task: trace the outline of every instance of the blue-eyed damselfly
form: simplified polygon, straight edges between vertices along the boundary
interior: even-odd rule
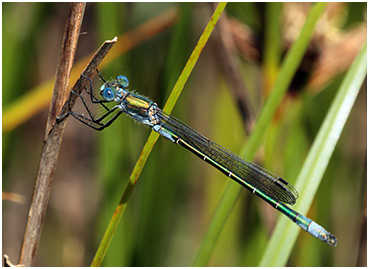
[[[91,80],[87,78],[90,82],[90,89],[85,89],[90,98],[91,102],[102,107],[104,112],[99,116],[95,117],[89,108],[83,96],[77,94],[81,99],[84,106],[88,112],[87,116],[71,111],[57,119],[61,120],[68,115],[71,115],[78,120],[90,127],[96,130],[102,130],[112,124],[120,114],[125,113],[137,121],[149,126],[155,131],[172,142],[178,144],[187,149],[247,189],[261,198],[282,213],[307,232],[332,246],[336,246],[337,242],[336,237],[327,231],[317,223],[293,210],[284,204],[294,205],[298,197],[298,193],[293,186],[283,179],[275,174],[251,162],[244,160],[225,148],[208,139],[184,123],[172,116],[165,113],[152,101],[138,94],[130,92],[128,89],[129,84],[128,79],[124,76],[119,76],[114,80],[107,83],[98,72],[98,74],[104,83],[101,87],[99,93],[94,94]]]

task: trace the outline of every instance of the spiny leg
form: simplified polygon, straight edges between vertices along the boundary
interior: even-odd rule
[[[106,83],[106,81],[102,76],[98,70],[97,68],[96,70],[97,74],[101,80],[105,83]]]
[[[72,91],[72,92],[80,98],[85,108],[88,113],[90,118],[88,118],[80,114],[73,111],[70,111],[72,116],[74,116],[76,119],[76,115],[77,115],[85,120],[99,125],[104,125],[100,122],[102,121],[117,109],[119,109],[119,107],[115,106],[114,107],[110,109],[103,105],[104,108],[106,108],[107,112],[105,113],[100,117],[95,118],[89,108],[85,100],[84,101],[84,97]],[[115,119],[115,116],[112,118]],[[103,104],[98,103],[101,105]],[[110,121],[111,120],[107,121],[110,122]]]
[[[108,102],[104,100],[99,100],[93,93],[93,84],[92,80],[88,77],[82,74],[82,78],[83,77],[88,80],[89,80],[90,88],[89,92],[85,86],[85,91],[90,95],[91,101],[92,103],[97,104],[95,103],[100,104],[107,110],[109,110],[110,109],[103,104],[104,103]],[[104,81],[103,79],[104,83],[106,83],[105,80]],[[102,76],[99,74],[98,72],[99,76]]]
[[[105,113],[99,117],[95,117],[91,111],[84,97],[80,94],[79,94],[72,90],[71,93],[72,93],[79,97],[88,114],[88,117],[85,116],[69,109],[68,113],[57,118],[58,122],[59,121],[63,120],[66,116],[70,114],[79,121],[92,128],[96,130],[102,130],[108,126],[110,126],[115,120],[122,112],[118,106],[111,108],[107,107],[104,103],[108,102],[104,100],[100,100],[94,96],[93,89],[93,81],[88,77],[83,74],[81,76],[89,81],[89,91],[85,86],[84,89],[89,96],[92,103],[101,105],[105,109]],[[119,110],[114,116],[105,123],[102,122],[110,115],[118,110]],[[98,75],[103,82],[106,83],[105,79],[102,76],[96,69]]]
[[[107,107],[107,106],[103,104],[104,100],[99,100],[94,96],[93,91],[93,87],[92,80],[88,77],[83,74],[81,74],[82,77],[88,80],[89,80],[90,86],[90,90],[87,90],[86,86],[84,89],[88,95],[90,95],[91,102],[94,104],[98,104],[102,106],[106,111],[106,113],[105,113],[100,117],[95,118],[92,113],[90,108],[87,104],[84,97],[80,94],[76,93],[75,91],[71,90],[71,94],[72,93],[78,97],[79,97],[89,116],[89,118],[83,115],[71,110],[69,107],[69,111],[65,114],[57,118],[58,121],[61,121],[70,114],[71,115],[78,120],[95,129],[102,129],[106,127],[105,125],[107,124],[111,124],[112,119],[114,120],[117,117],[115,116],[105,124],[101,123],[101,121],[102,121],[117,109],[117,107],[111,108],[111,109]],[[94,126],[94,124],[98,125],[99,127]],[[98,72],[99,76],[102,76],[99,74]]]
[[[69,114],[71,115],[79,121],[92,128],[96,130],[100,131],[111,125],[119,116],[123,111],[120,111],[109,120],[108,122],[104,123],[104,124],[98,121],[95,121],[90,118],[88,118],[84,116],[73,111],[70,111]],[[113,112],[113,111],[118,108],[116,107],[103,116],[104,117]]]

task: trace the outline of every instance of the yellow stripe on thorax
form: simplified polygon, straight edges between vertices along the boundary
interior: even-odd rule
[[[131,95],[128,95],[126,99],[127,105],[133,108],[142,110],[149,109],[150,105],[151,104],[147,101],[136,97]]]

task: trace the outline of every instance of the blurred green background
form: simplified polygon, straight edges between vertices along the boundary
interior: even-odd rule
[[[73,119],[69,119],[60,152],[51,197],[38,252],[36,266],[84,266],[89,265],[150,131],[122,115],[113,125],[102,132],[91,130]],[[159,138],[138,182],[103,264],[107,266],[189,266],[194,258],[228,178],[180,147]],[[286,97],[277,113],[256,161],[293,184],[348,67],[366,39],[366,3],[330,3]],[[113,38],[171,10],[179,13],[170,27],[141,42],[99,71],[107,80],[123,74],[129,78],[131,89],[149,97],[162,107],[211,15],[213,6],[208,3],[87,3],[75,63],[95,51],[104,40]],[[343,131],[308,215],[338,237],[338,247],[332,248],[302,231],[288,262],[288,266],[366,266],[366,106],[367,94],[365,81]],[[256,115],[266,99],[284,55],[298,34],[310,4],[252,3],[229,3],[225,10],[232,55],[243,81],[252,112]],[[3,29],[2,109],[3,114],[27,92],[55,76],[69,3],[2,3]],[[237,153],[247,137],[245,115],[232,88],[219,40],[221,34],[217,26],[197,63],[172,114],[217,143]],[[47,113],[47,105],[10,131],[3,124],[2,149],[3,227],[3,254],[9,255],[13,264],[18,260],[43,139]],[[259,263],[279,213],[244,190],[215,247],[208,266],[255,266]]]

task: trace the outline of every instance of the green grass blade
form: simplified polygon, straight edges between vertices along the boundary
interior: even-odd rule
[[[280,25],[276,22],[280,21],[282,17],[283,4],[279,2],[272,2],[266,4],[266,21],[265,42],[264,49],[265,55],[263,61],[263,90],[268,93],[269,93],[273,86],[277,77],[280,62],[280,58],[282,53],[282,38],[281,29]]]
[[[120,201],[107,228],[103,238],[92,262],[91,266],[100,266],[117,227],[120,219],[124,212],[131,194],[152,149],[160,134],[152,131],[146,143],[136,164],[127,184]],[[170,113],[172,110],[183,88],[197,61],[215,26],[220,16],[226,5],[226,3],[220,3],[214,13],[199,40],[180,76],[172,91],[164,108],[164,112]]]
[[[240,154],[244,159],[252,160],[257,150],[263,139],[275,112],[284,96],[305,52],[315,28],[316,23],[326,7],[327,3],[317,3],[312,7],[299,36],[288,53],[282,65],[280,73],[269,97],[256,123],[249,140],[243,148]],[[215,242],[223,228],[228,217],[240,193],[243,188],[238,184],[230,180],[217,207],[202,243],[192,265],[195,266],[206,266],[214,247]]]
[[[365,77],[367,66],[367,46],[365,45],[354,61],[341,85],[311,149],[297,180],[296,187],[303,194],[298,201],[294,209],[305,215],[311,204],[313,199],[341,133]],[[301,229],[285,217],[281,215],[260,265],[261,266],[285,266],[288,258],[298,234]]]
[[[226,3],[219,3],[215,11],[203,33],[198,42],[187,63],[175,85],[163,110],[167,113],[170,114],[183,88],[199,57],[213,30],[216,24],[226,5]]]

